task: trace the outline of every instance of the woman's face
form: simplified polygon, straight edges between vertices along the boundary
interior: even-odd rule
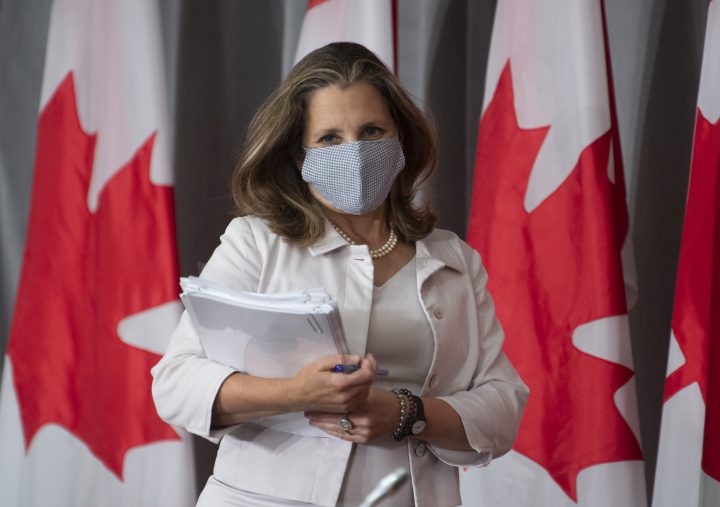
[[[365,82],[357,82],[344,89],[335,86],[331,86],[317,90],[311,95],[307,109],[303,135],[303,145],[307,148],[322,147],[337,144],[353,142],[360,140],[378,140],[392,137],[397,134],[396,126],[385,100],[373,85]]]
[[[397,128],[385,100],[373,85],[365,82],[357,82],[344,89],[335,86],[331,86],[317,90],[310,97],[307,108],[303,136],[303,145],[307,148],[323,147],[362,140],[377,140],[389,138],[397,135]],[[317,200],[327,208],[340,211],[329,203],[310,185],[310,191]]]

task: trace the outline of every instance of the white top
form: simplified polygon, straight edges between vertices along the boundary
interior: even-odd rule
[[[414,258],[383,285],[374,287],[366,350],[374,355],[378,361],[379,366],[389,370],[389,376],[385,378],[379,376],[377,384],[385,388],[403,387],[409,389],[415,394],[421,391],[431,365],[434,351],[433,335],[419,298],[416,282],[416,262]]]
[[[419,395],[442,399],[458,413],[473,451],[448,450],[410,437],[403,442],[407,449],[416,506],[420,507],[448,507],[460,504],[457,467],[487,465],[492,459],[508,451],[514,442],[528,391],[502,352],[503,333],[495,317],[494,305],[487,288],[487,276],[479,255],[453,233],[436,229],[428,237],[416,242],[416,291],[427,323],[432,330],[434,354]],[[352,443],[335,438],[321,438],[287,434],[247,423],[220,429],[211,428],[213,403],[220,385],[234,370],[206,358],[191,320],[184,314],[161,361],[153,369],[153,396],[160,416],[168,422],[220,444],[213,475],[231,488],[324,506],[336,505],[353,448]],[[308,248],[289,244],[268,229],[263,219],[247,216],[233,220],[200,277],[234,289],[259,292],[279,292],[321,286],[338,301],[350,349],[359,355],[366,351],[373,298],[373,264],[366,245],[348,245],[329,224],[323,237]]]
[[[430,367],[434,350],[432,330],[426,318],[417,293],[416,281],[416,263],[414,258],[381,287],[374,287],[367,344],[367,351],[373,353],[380,366],[389,370],[388,378],[379,378],[377,385],[384,388],[405,387],[415,394],[420,392]],[[399,467],[409,468],[408,443],[395,441],[389,436],[366,445],[355,445],[349,461],[345,480],[340,495],[338,506],[352,507],[360,505],[365,496],[386,476]],[[406,481],[397,491],[389,495],[378,506],[406,507],[414,505],[411,481]]]

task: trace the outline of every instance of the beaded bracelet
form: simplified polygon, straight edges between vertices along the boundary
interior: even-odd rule
[[[411,429],[417,416],[417,409],[412,394],[408,389],[402,388],[397,388],[392,390],[392,391],[398,399],[400,406],[400,415],[398,423],[391,436],[395,441],[401,441],[407,436],[411,434]]]

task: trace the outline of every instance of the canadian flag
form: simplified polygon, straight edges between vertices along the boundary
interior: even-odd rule
[[[295,58],[296,63],[308,53],[332,42],[345,41],[360,43],[372,51],[392,70],[396,70],[395,34],[396,0],[308,0],[307,10],[304,18]]]
[[[714,507],[720,505],[720,233],[720,93],[720,1],[713,0],[709,6],[698,100],[689,187],[678,268],[658,455],[653,498],[653,507]]]
[[[172,183],[164,76],[157,4],[143,0],[55,0],[52,6],[41,98],[29,227],[4,369],[0,402],[0,504],[11,506],[178,506],[195,504],[190,441],[158,418],[152,401],[150,368],[158,361],[180,313]]]
[[[640,448],[635,384],[629,335],[622,255],[628,224],[620,146],[614,110],[609,59],[602,0],[499,0],[496,10],[486,82],[484,108],[480,122],[472,205],[467,240],[480,252],[489,273],[489,285],[506,338],[504,349],[531,392],[514,450],[482,469],[471,469],[461,474],[464,506],[646,506],[643,456]]]

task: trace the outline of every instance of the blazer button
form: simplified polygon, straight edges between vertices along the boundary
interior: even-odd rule
[[[441,308],[440,307],[436,307],[433,313],[433,315],[436,319],[440,320],[443,319],[444,315],[444,314]]]
[[[415,455],[418,457],[422,458],[427,452],[427,447],[425,443],[420,442],[416,445],[415,450]]]
[[[439,381],[438,378],[436,374],[432,374],[429,380],[429,387],[435,389],[433,388],[437,387]]]

